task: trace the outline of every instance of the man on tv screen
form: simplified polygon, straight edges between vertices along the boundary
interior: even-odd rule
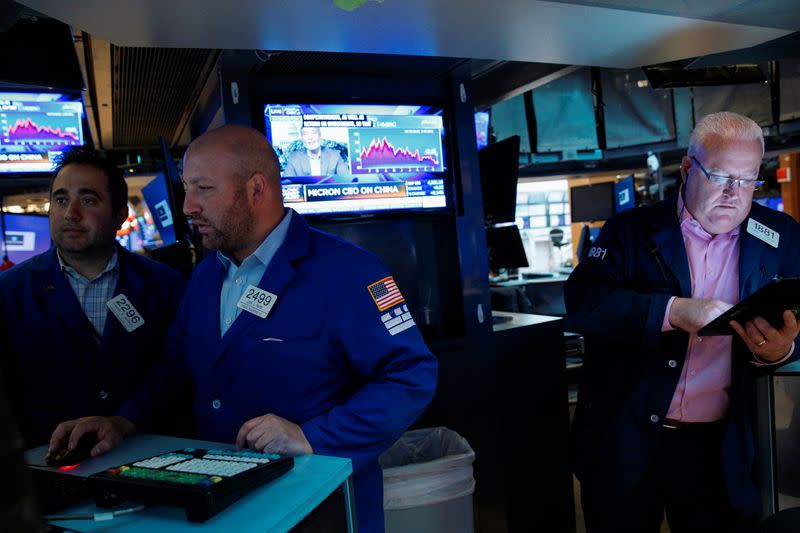
[[[349,169],[338,150],[322,146],[321,133],[320,128],[316,127],[304,126],[301,130],[301,140],[305,149],[289,152],[286,158],[287,162],[283,177],[300,176],[321,176],[344,175],[349,174]]]

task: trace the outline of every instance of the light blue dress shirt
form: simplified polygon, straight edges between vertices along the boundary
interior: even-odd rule
[[[227,331],[242,311],[237,305],[249,284],[257,287],[269,264],[276,252],[284,242],[290,224],[293,211],[288,209],[285,215],[276,228],[270,233],[253,253],[244,259],[238,267],[232,259],[218,251],[217,256],[226,270],[226,275],[223,281],[220,296],[220,336],[224,336]]]
[[[104,330],[109,309],[107,303],[113,295],[119,279],[118,253],[115,247],[112,254],[104,270],[94,278],[90,280],[65,263],[57,252],[60,266],[88,319],[98,334],[95,337],[96,342],[100,343]]]

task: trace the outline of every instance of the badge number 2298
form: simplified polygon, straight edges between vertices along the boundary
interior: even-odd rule
[[[238,307],[255,315],[261,318],[266,318],[276,301],[277,295],[271,293],[252,285],[248,285],[244,293],[237,304]]]
[[[129,333],[142,326],[145,322],[143,318],[129,300],[124,294],[120,294],[107,302],[108,307]]]

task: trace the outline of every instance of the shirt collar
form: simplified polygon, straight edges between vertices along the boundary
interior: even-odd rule
[[[95,279],[97,279],[108,272],[115,271],[119,272],[119,265],[117,249],[115,245],[111,256],[104,270],[98,274]],[[60,268],[64,271],[76,276],[86,279],[88,279],[63,261],[58,250],[56,250]]]
[[[250,257],[254,257],[266,267],[269,263],[274,255],[276,250],[283,244],[290,224],[293,210],[286,208],[284,217],[281,221],[266,237],[253,253],[244,259],[240,265],[248,261]],[[234,260],[220,251],[217,251],[217,257],[227,271],[235,263]]]
[[[688,231],[697,236],[705,240],[713,240],[715,236],[706,231],[698,221],[697,221],[686,207],[683,198],[683,190],[678,195],[677,209],[681,230]],[[738,225],[730,231],[724,234],[717,235],[716,238],[736,238],[740,232],[740,227]]]

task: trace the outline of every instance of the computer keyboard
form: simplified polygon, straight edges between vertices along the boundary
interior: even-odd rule
[[[136,500],[149,504],[184,506],[188,520],[195,522],[205,521],[239,499],[249,491],[281,475],[291,469],[294,464],[293,458],[251,451],[219,450],[185,448],[118,466],[93,475],[88,478],[90,489],[97,499],[98,505],[114,505],[122,499]]]

